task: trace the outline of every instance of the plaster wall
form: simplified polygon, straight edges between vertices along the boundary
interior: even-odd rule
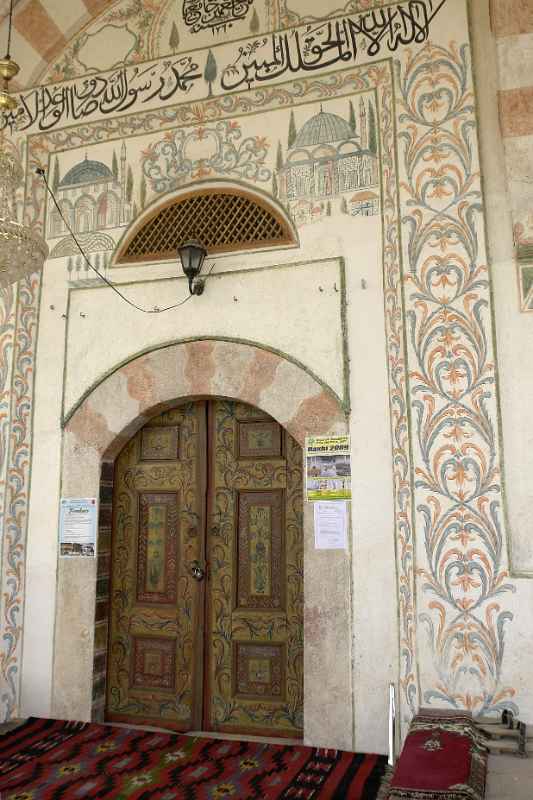
[[[533,541],[530,510],[533,494],[530,476],[533,465],[533,438],[527,422],[528,413],[533,397],[533,377],[530,370],[524,368],[524,358],[533,351],[533,334],[528,276],[532,271],[533,259],[529,251],[533,236],[533,118],[531,112],[531,63],[533,56],[533,18],[527,5],[510,7],[504,3],[495,2],[492,9],[492,20],[484,19],[484,34],[492,49],[491,70],[478,69],[480,94],[481,126],[484,157],[485,186],[490,223],[488,228],[495,289],[495,308],[497,324],[503,429],[506,455],[506,470],[512,570],[515,574],[533,576]]]
[[[60,495],[96,493],[102,450],[96,445],[103,430],[113,434],[115,446],[151,406],[133,393],[124,393],[115,417],[106,386],[127,387],[127,365],[141,353],[189,340],[218,341],[221,375],[232,360],[224,346],[259,346],[280,360],[281,383],[258,391],[255,403],[272,414],[277,402],[279,421],[290,426],[307,380],[315,381],[346,413],[353,446],[354,493],[351,540],[341,590],[348,612],[337,625],[325,588],[318,580],[307,584],[321,614],[307,657],[311,676],[331,675],[333,690],[320,698],[325,710],[323,731],[317,704],[306,722],[306,738],[314,744],[386,751],[387,682],[397,685],[403,729],[419,704],[464,706],[483,713],[517,706],[527,722],[533,715],[531,682],[522,664],[531,662],[533,639],[528,619],[533,584],[526,578],[532,554],[527,526],[527,433],[516,425],[532,397],[518,342],[529,342],[525,315],[518,313],[512,256],[510,206],[494,154],[503,152],[497,129],[496,74],[485,62],[486,47],[495,48],[486,3],[445,0],[427,35],[388,52],[359,52],[353,63],[329,64],[315,74],[281,75],[257,87],[243,85],[229,94],[216,85],[213,98],[197,80],[189,96],[158,110],[152,100],[137,114],[89,114],[84,126],[67,119],[52,131],[21,130],[17,145],[27,145],[27,165],[43,164],[53,175],[57,158],[62,177],[88,157],[111,168],[114,153],[126,142],[134,189],[131,197],[141,210],[178,191],[160,153],[171,152],[170,167],[184,166],[183,148],[192,147],[195,157],[177,184],[218,179],[267,193],[291,215],[299,238],[297,247],[217,258],[204,295],[165,315],[144,317],[85,276],[69,252],[50,259],[45,268],[39,304],[36,280],[6,304],[5,318],[19,314],[14,330],[23,331],[29,311],[40,315],[34,386],[28,377],[27,407],[32,409],[31,494],[26,548],[24,515],[18,517],[27,584],[13,584],[11,606],[24,602],[24,627],[15,613],[10,624],[11,652],[4,658],[2,675],[12,711],[18,704],[18,680],[22,681],[22,713],[89,718],[95,566],[57,560],[57,512]],[[324,112],[348,119],[352,101],[358,133],[363,134],[359,102],[375,114],[380,183],[372,188],[380,213],[361,217],[349,191],[301,206],[280,196],[281,178],[289,160],[291,133]],[[114,268],[107,238],[90,258],[103,257],[109,274],[135,302],[158,307],[185,295],[186,287],[169,264]],[[82,446],[74,453],[68,427],[97,396],[108,404],[104,428],[96,407]],[[37,180],[27,175],[26,218],[48,231],[46,200]],[[316,10],[291,2],[276,4],[279,16],[268,25],[303,24]],[[215,137],[238,164],[243,141],[250,171],[224,172],[212,154]],[[493,285],[487,270],[476,120],[479,128]],[[216,368],[207,393],[241,396],[244,386],[216,381]],[[334,554],[326,553],[313,575],[335,577]],[[478,118],[472,88],[469,25],[477,64]],[[346,646],[341,663],[331,661],[334,650],[319,646],[320,638]],[[335,15],[366,11],[367,2],[343,8],[327,5]],[[230,42],[213,48],[221,65],[235,48]],[[127,227],[120,225],[105,234],[117,246]],[[29,363],[35,358],[34,338],[26,337]],[[498,350],[497,370],[493,336],[495,315]],[[4,565],[9,562],[11,544],[6,539]],[[312,540],[307,508],[307,548]],[[18,663],[23,640],[22,676]]]
[[[506,155],[506,142],[502,134],[505,129],[500,120],[502,109],[498,102],[498,91],[510,88],[517,74],[508,58],[510,50],[519,51],[521,60],[529,58],[530,42],[521,42],[532,24],[525,7],[508,8],[502,3],[494,3],[492,19],[487,5],[482,9],[473,28],[473,48],[480,132],[480,150],[487,224],[487,242],[492,276],[502,422],[510,574],[516,579],[516,587],[519,600],[515,612],[516,627],[511,630],[506,644],[510,668],[520,676],[526,716],[531,719],[531,702],[533,691],[528,666],[533,656],[533,643],[529,634],[531,627],[529,617],[533,602],[533,544],[531,513],[532,493],[530,475],[533,467],[531,434],[527,423],[528,411],[533,401],[533,384],[531,371],[527,366],[533,347],[533,333],[530,314],[524,313],[521,297],[520,272],[516,257],[518,243],[513,233],[516,221],[516,207],[512,201],[513,188],[509,185]],[[521,162],[522,175],[527,176],[533,167],[533,160],[527,158]],[[531,208],[524,203],[521,214],[526,217]],[[520,71],[522,81],[528,73]]]
[[[55,546],[58,496],[98,495],[100,456],[90,447],[75,460],[71,454],[52,468],[47,451],[60,452],[64,435],[61,429],[62,403],[67,420],[103,378],[145,350],[154,361],[160,346],[183,340],[211,340],[248,341],[282,354],[321,380],[329,393],[348,405],[352,396],[357,396],[357,410],[349,416],[358,476],[355,482],[358,510],[353,512],[353,525],[362,530],[370,526],[373,534],[353,559],[353,582],[361,580],[366,571],[364,554],[380,543],[383,555],[371,574],[390,589],[378,611],[359,613],[353,656],[358,693],[375,695],[373,705],[386,714],[386,687],[395,674],[394,552],[390,536],[393,519],[390,478],[380,465],[392,456],[385,421],[388,417],[382,285],[379,270],[381,247],[377,217],[354,224],[344,233],[338,225],[333,236],[326,222],[308,238],[303,232],[299,248],[261,256],[262,266],[255,267],[253,254],[217,258],[204,294],[177,310],[153,318],[128,307],[106,287],[70,289],[53,278],[53,264],[44,277],[42,302],[48,313],[41,329],[40,346],[47,354],[48,370],[42,375],[43,391],[37,377],[35,481],[49,499],[49,521],[45,521],[43,504],[39,503],[39,547],[45,555]],[[39,645],[39,669],[25,674],[24,706],[62,717],[89,718],[91,709],[92,625],[94,614],[95,564],[77,565],[59,560],[55,637],[33,636],[53,610],[41,606],[38,618],[28,617],[26,658],[34,664],[33,642]],[[306,677],[306,739],[351,747],[354,735],[351,652],[345,659],[339,653],[351,645],[352,623],[343,626],[343,604],[353,605],[350,572],[339,571],[337,553],[318,553],[319,565],[313,570],[312,508],[306,514],[306,589],[310,594],[309,609],[328,608],[326,621],[315,621],[318,653],[312,658],[313,636],[309,637]],[[272,387],[264,387],[255,403],[272,414],[272,402],[286,406],[285,416],[275,415],[286,425],[306,395],[304,370],[293,384],[289,372]],[[138,281],[124,288],[129,298],[148,307],[164,305],[170,296],[187,296],[184,278],[160,279],[154,282]],[[139,419],[139,398],[150,389],[139,378],[138,386],[111,405],[105,421],[117,435],[122,433],[123,419]],[[226,358],[237,358],[230,348],[213,359],[216,372],[209,385],[209,394],[244,398],[245,362],[239,382],[230,384],[225,376]],[[363,642],[367,635],[383,653],[379,672],[365,660]],[[349,357],[350,339],[363,335],[368,341],[364,357],[352,366]],[[313,712],[326,673],[331,687],[328,703]],[[345,254],[341,241],[355,233],[355,241],[366,239],[366,243]],[[368,724],[362,704],[355,726],[360,737]],[[376,731],[373,749],[385,748],[384,731]],[[98,434],[100,407],[94,407],[94,436]],[[336,609],[332,599],[340,587],[344,599]],[[380,401],[382,409],[371,424],[369,415]],[[51,389],[47,379],[55,367],[58,378]],[[348,679],[341,696],[332,688]],[[46,577],[53,595],[54,568]],[[376,514],[375,491],[384,497]],[[41,571],[37,592],[42,593],[44,576]],[[49,429],[50,416],[58,421],[53,431]],[[183,396],[176,381],[175,398]],[[303,429],[292,432],[302,441]],[[318,668],[316,691],[311,691]],[[134,387],[135,380],[119,378]],[[173,399],[167,386],[165,400]],[[301,260],[309,252],[313,260]],[[61,314],[68,308],[67,321]]]

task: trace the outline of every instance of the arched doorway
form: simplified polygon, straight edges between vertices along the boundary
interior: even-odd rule
[[[125,446],[115,462],[106,716],[107,720],[186,730],[205,730],[293,737],[303,736],[303,613],[302,452],[300,446],[272,417],[246,404],[219,398],[184,403],[151,419]]]
[[[65,420],[61,480],[64,497],[99,496],[98,565],[64,560],[58,578],[52,709],[53,715],[64,719],[103,720],[109,612],[109,574],[112,507],[113,463],[124,446],[153,416],[176,406],[176,397],[181,401],[203,397],[223,397],[252,405],[274,418],[303,447],[305,435],[333,435],[347,432],[347,416],[338,397],[299,362],[253,343],[224,339],[199,339],[172,343],[133,357],[91,387],[67,413]],[[304,554],[305,576],[304,609],[304,739],[308,743],[345,749],[353,748],[354,726],[352,683],[352,616],[351,551],[319,551],[314,548],[313,515],[310,504],[304,503]]]

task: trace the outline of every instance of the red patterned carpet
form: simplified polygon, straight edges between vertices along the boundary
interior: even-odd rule
[[[390,800],[483,800],[485,793],[487,758],[486,737],[476,727],[471,715],[465,711],[420,709],[419,713],[413,718],[405,744],[392,778],[389,793],[385,796]]]
[[[31,718],[20,727],[0,737],[0,792],[2,800],[86,800],[90,798],[109,798],[139,800],[288,800],[375,800],[386,765],[386,758],[382,756],[242,741],[227,741],[142,731],[99,725]]]

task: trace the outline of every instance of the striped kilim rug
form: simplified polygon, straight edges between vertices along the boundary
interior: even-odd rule
[[[296,746],[276,745],[242,741],[230,741],[142,731],[95,724],[30,718],[24,724],[0,737],[0,793],[2,800],[86,800],[90,798],[110,798],[138,800],[278,800],[293,798],[303,800],[375,800],[386,768],[386,757]]]

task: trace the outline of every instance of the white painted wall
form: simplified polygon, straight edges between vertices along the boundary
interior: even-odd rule
[[[300,248],[218,258],[204,295],[165,315],[145,317],[127,307],[106,288],[67,290],[64,261],[52,260],[46,265],[42,295],[35,394],[33,464],[26,572],[22,714],[52,715],[53,637],[56,607],[58,501],[60,497],[61,420],[104,375],[145,349],[185,338],[207,336],[241,338],[276,349],[301,362],[340,396],[343,392],[342,332],[340,311],[339,258],[345,263],[351,413],[349,422],[353,441],[354,497],[352,508],[353,643],[354,744],[357,749],[386,751],[387,682],[398,679],[398,620],[389,395],[381,262],[381,216],[356,220],[338,215],[300,229]],[[507,629],[501,684],[514,686],[526,721],[533,720],[533,695],[529,668],[533,655],[533,637],[529,618],[533,600],[533,583],[525,574],[533,572],[531,520],[533,449],[526,414],[533,400],[533,374],[523,366],[533,347],[531,316],[519,314],[508,200],[503,175],[496,103],[495,57],[487,60],[487,51],[495,52],[488,24],[488,2],[471,4],[479,104],[480,138],[496,322],[511,566],[516,592],[505,596],[505,608],[516,616]],[[113,279],[129,283],[124,289],[133,300],[148,306],[168,304],[186,293],[185,280],[176,278],[173,265],[112,270]],[[457,14],[447,17],[438,33],[445,44],[457,31],[463,35],[462,2],[452,0]],[[432,678],[435,672],[421,626],[418,638],[419,665]],[[86,629],[73,631],[73,636],[91,637]],[[78,149],[71,152],[73,164],[82,156]],[[274,112],[269,120],[278,120],[282,112]],[[272,136],[279,135],[275,124],[271,123]]]
[[[397,640],[391,475],[382,467],[391,460],[381,265],[381,220],[379,216],[358,219],[326,220],[301,230],[301,247],[274,252],[217,258],[204,293],[179,309],[159,315],[145,315],[129,307],[107,287],[71,290],[69,299],[64,267],[57,259],[47,263],[43,288],[35,415],[35,450],[24,648],[23,713],[52,714],[53,637],[55,606],[57,528],[60,466],[62,402],[67,415],[98,380],[140,352],[169,342],[196,337],[227,337],[247,340],[281,351],[304,365],[341,397],[345,391],[341,316],[342,258],[345,262],[352,434],[355,479],[352,524],[354,613],[353,676],[356,710],[355,726],[356,746],[385,751],[386,727],[371,724],[372,717],[386,716],[388,682],[395,679]],[[133,301],[146,307],[163,306],[187,295],[184,277],[147,281],[151,267],[114,271],[119,278],[125,275],[129,284],[123,290]],[[367,602],[375,584],[380,586],[380,603]],[[172,263],[157,270],[175,276],[180,267]],[[381,558],[369,561],[377,547]],[[370,651],[381,656],[369,658]]]

